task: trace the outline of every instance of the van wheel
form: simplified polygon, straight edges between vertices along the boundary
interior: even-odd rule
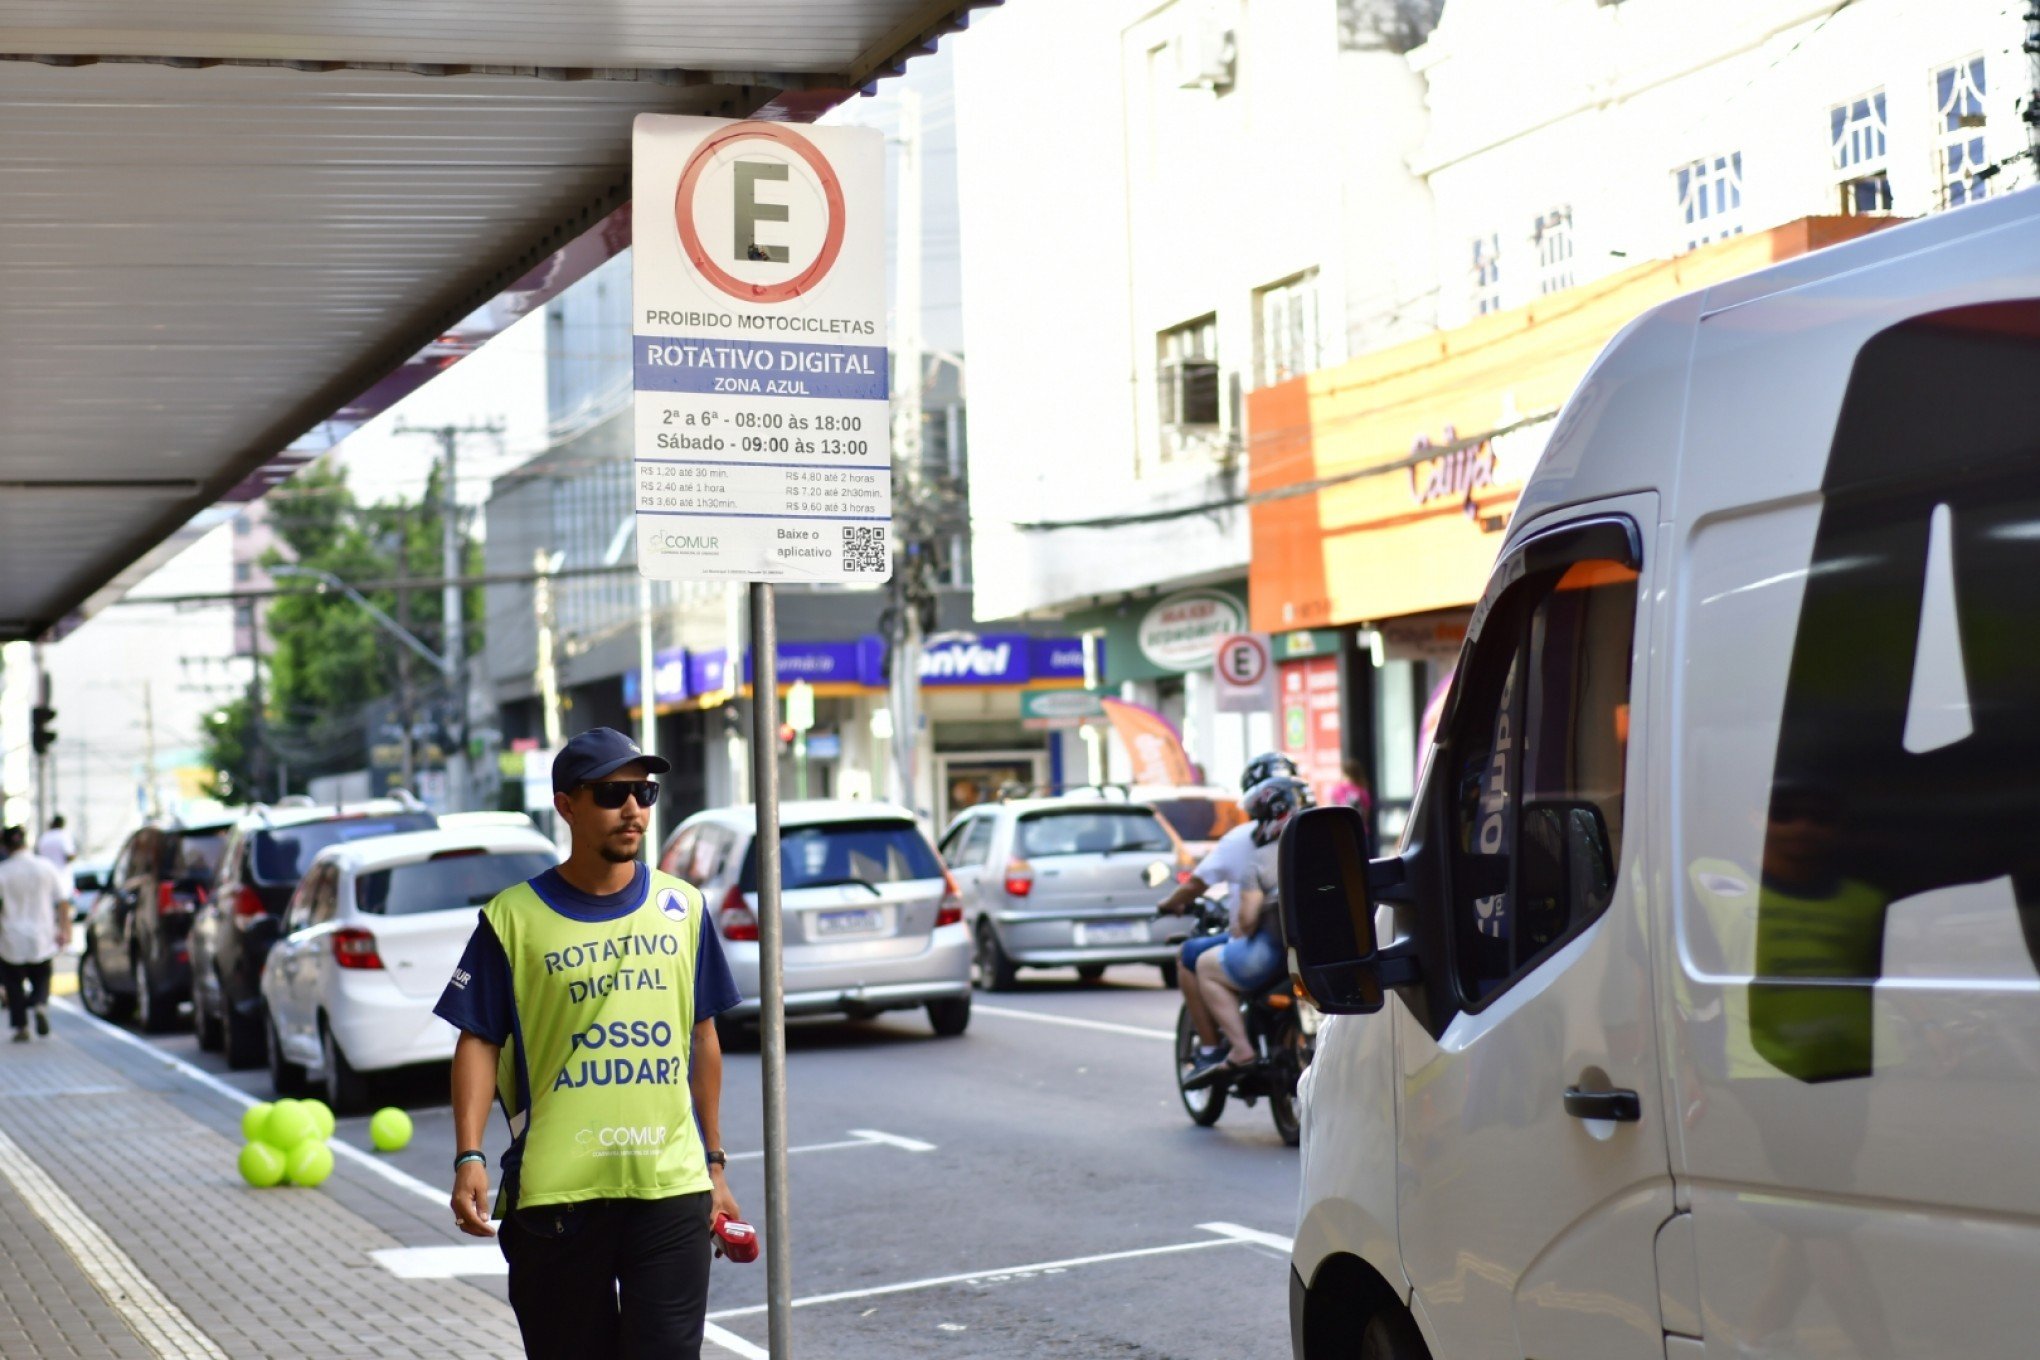
[[[364,1111],[372,1105],[375,1092],[375,1083],[372,1076],[358,1071],[352,1067],[323,1017],[320,1026],[324,1080],[328,1103],[336,1114],[350,1114]]]
[[[272,1019],[265,1027],[268,1066],[274,1095],[279,1098],[301,1097],[308,1093],[309,1085],[304,1065],[286,1060],[279,1035]]]
[[[967,1029],[970,1017],[971,999],[967,996],[930,1001],[925,1005],[931,1027],[936,1035],[942,1037],[954,1037],[963,1034]]]
[[[990,923],[981,918],[978,926],[976,943],[977,985],[984,990],[994,992],[1011,991],[1017,983],[1017,968],[1000,943]]]
[[[107,1021],[118,1022],[125,1019],[132,1009],[132,998],[111,992],[105,981],[95,944],[88,938],[79,965],[79,994],[85,1009],[94,1016]]]
[[[1375,1311],[1362,1335],[1358,1354],[1359,1360],[1431,1360],[1430,1353],[1413,1319],[1401,1306],[1390,1305]]]

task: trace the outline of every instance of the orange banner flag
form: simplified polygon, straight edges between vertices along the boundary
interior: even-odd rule
[[[1176,729],[1163,715],[1143,706],[1105,697],[1101,703],[1115,731],[1125,745],[1132,759],[1134,784],[1184,786],[1197,784],[1199,780],[1196,768],[1189,759]]]

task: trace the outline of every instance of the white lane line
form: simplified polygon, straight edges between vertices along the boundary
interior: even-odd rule
[[[1175,1034],[1169,1031],[1043,1013],[1029,1010],[973,1003],[973,1014],[1025,1020],[1041,1023],[1174,1042]]]
[[[1061,1271],[1088,1265],[1197,1251],[1236,1245],[1236,1238],[1221,1238],[962,1273],[861,1289],[811,1296],[793,1300],[792,1307],[800,1308],[922,1290],[954,1284]],[[708,1314],[710,1320],[747,1316],[767,1312],[767,1305],[758,1305],[721,1310]]]
[[[1200,1230],[1212,1232],[1236,1241],[1270,1247],[1286,1255],[1293,1251],[1293,1239],[1227,1222],[1210,1222],[1197,1225]]]
[[[851,1129],[849,1133],[865,1142],[889,1146],[916,1153],[924,1153],[936,1150],[935,1145],[927,1142],[870,1129]]]
[[[704,1325],[704,1340],[728,1350],[743,1360],[770,1360],[769,1352],[738,1335],[709,1322]]]
[[[134,1047],[184,1076],[245,1107],[260,1103],[258,1098],[110,1023],[91,1015],[69,999],[60,997],[51,1003],[100,1029],[107,1036]],[[430,1186],[388,1164],[376,1156],[336,1138],[329,1140],[329,1146],[334,1153],[364,1168],[393,1185],[430,1201],[436,1206],[450,1209],[451,1190]]]
[[[226,1354],[162,1293],[127,1254],[6,1134],[0,1131],[0,1170],[32,1211],[60,1241],[90,1281],[139,1338],[164,1360],[228,1360]]]

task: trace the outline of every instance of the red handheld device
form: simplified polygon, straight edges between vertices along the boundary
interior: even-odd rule
[[[758,1254],[759,1242],[755,1228],[747,1223],[717,1212],[711,1224],[717,1253],[736,1263],[747,1263],[755,1260]]]

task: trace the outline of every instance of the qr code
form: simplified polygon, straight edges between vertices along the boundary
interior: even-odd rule
[[[887,567],[886,532],[883,527],[843,526],[842,563],[846,571],[883,573]]]

